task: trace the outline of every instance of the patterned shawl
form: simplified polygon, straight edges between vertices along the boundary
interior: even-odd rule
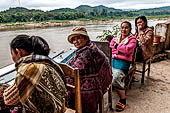
[[[97,109],[97,105],[100,100],[104,94],[107,90],[112,81],[112,76],[111,67],[109,63],[107,58],[103,52],[97,48],[95,44],[90,41],[89,41],[86,46],[85,46],[82,48],[77,50],[75,56],[67,63],[71,66],[75,68],[76,67],[80,69],[80,85],[82,101],[82,106],[83,112],[95,112]],[[70,84],[73,84],[73,80],[69,78],[67,78],[67,82]]]
[[[21,102],[27,112],[36,113],[58,113],[62,112],[65,103],[65,99],[67,96],[67,91],[65,87],[64,80],[63,81],[64,76],[60,67],[47,57],[38,55],[30,55],[20,59],[16,64],[17,75],[16,76],[15,83],[4,91],[4,98],[5,104],[10,105],[15,105]]]

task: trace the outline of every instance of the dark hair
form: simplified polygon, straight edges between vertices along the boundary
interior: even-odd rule
[[[31,53],[41,55],[48,56],[48,55],[50,51],[50,49],[48,43],[42,38],[38,36],[33,36],[23,35],[19,35],[17,36],[11,41],[10,46],[14,51],[17,54],[16,48],[26,50],[24,51],[28,52],[30,55]]]
[[[107,35],[105,38],[106,41],[107,39],[110,43],[113,38],[113,36],[111,35]]]
[[[138,32],[137,21],[138,19],[142,19],[146,24],[145,23],[144,29],[147,28],[148,28],[148,24],[147,19],[145,16],[140,16],[136,18],[135,21],[135,28],[136,32]]]
[[[121,27],[122,25],[123,24],[125,23],[129,25],[130,29],[132,29],[131,23],[127,21],[125,21],[121,23]]]

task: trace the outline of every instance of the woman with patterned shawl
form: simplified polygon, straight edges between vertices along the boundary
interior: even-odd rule
[[[108,59],[102,51],[93,43],[90,40],[86,30],[84,27],[78,27],[74,29],[73,29],[71,34],[68,37],[68,41],[76,47],[77,49],[75,53],[75,56],[67,63],[71,66],[75,68],[75,67],[80,69],[80,85],[82,104],[82,109],[83,113],[93,113],[97,112],[98,104],[100,100],[107,90],[112,81],[112,76],[111,67],[109,64]],[[74,81],[70,78],[67,78],[67,82],[72,85]],[[73,94],[71,91],[70,96],[71,103],[72,105],[74,100],[72,94]]]
[[[17,73],[16,75],[15,82],[5,90],[3,94],[4,98],[4,101],[6,105],[16,105],[21,104],[23,108],[23,113],[63,113],[64,111],[64,107],[67,96],[67,91],[65,85],[65,81],[63,73],[61,69],[58,64],[57,64],[51,59],[48,56],[50,50],[48,45],[46,41],[42,38],[38,36],[18,35],[12,40],[10,44],[11,52],[13,60],[16,64],[15,63]]]
[[[134,53],[134,49],[136,46],[136,37],[131,34],[131,23],[127,21],[123,21],[125,22],[122,22],[120,27],[120,31],[117,35],[113,37],[112,41],[110,42],[110,46],[112,49],[112,58],[113,76],[113,83],[112,81],[113,87],[115,87],[117,89],[117,93],[119,94],[120,99],[116,106],[116,111],[123,111],[125,109],[126,105],[125,88],[125,77],[128,72],[130,66],[131,60],[132,62],[132,57]]]

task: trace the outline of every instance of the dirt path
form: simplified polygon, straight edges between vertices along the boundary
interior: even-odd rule
[[[150,77],[145,77],[145,83],[143,86],[138,82],[132,84],[132,89],[128,90],[127,95],[127,105],[126,109],[121,113],[170,113],[170,60],[166,60],[154,63],[152,63]],[[117,92],[113,92],[113,109],[118,101],[118,97],[116,93]],[[142,77],[138,74],[135,74],[135,76],[139,79]],[[109,112],[109,113],[113,113],[114,112]],[[115,112],[117,111],[113,111]]]

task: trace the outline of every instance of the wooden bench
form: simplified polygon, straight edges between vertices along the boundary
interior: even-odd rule
[[[70,66],[64,63],[58,63],[62,69],[66,77],[67,76],[68,76],[74,79],[74,85],[67,84],[67,88],[73,90],[71,91],[75,93],[75,107],[76,113],[82,113],[82,105],[81,101],[80,86],[80,82],[79,69],[77,68],[73,68]],[[69,111],[71,111],[70,109]]]

